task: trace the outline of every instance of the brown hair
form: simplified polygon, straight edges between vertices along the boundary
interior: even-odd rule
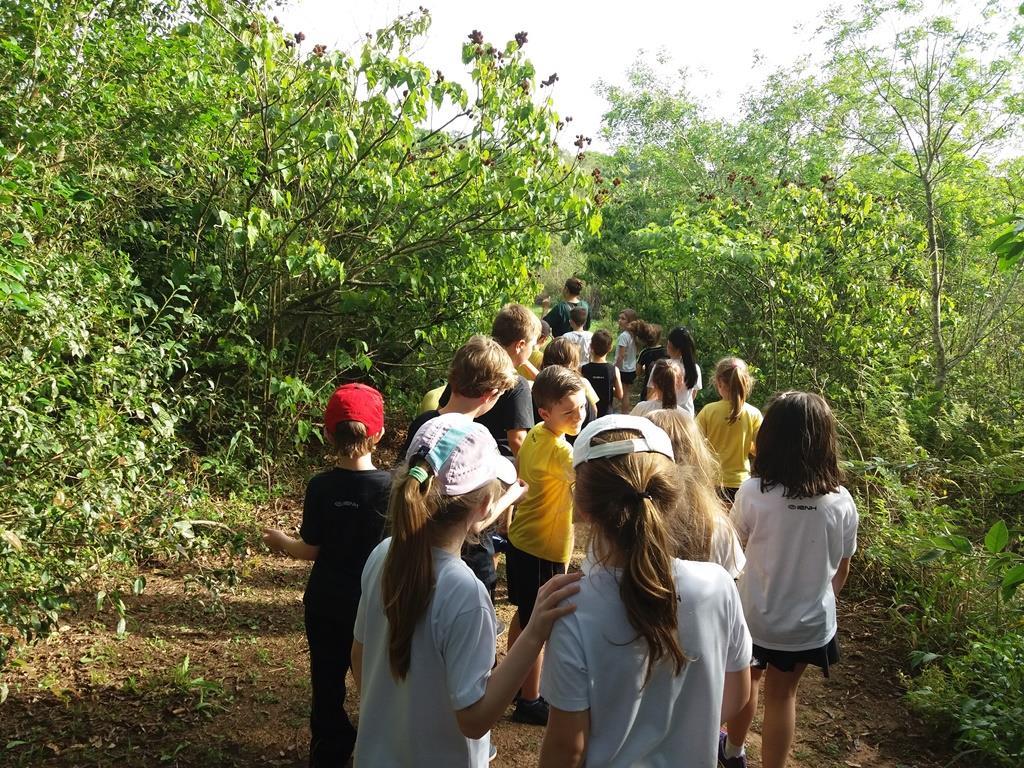
[[[551,365],[543,368],[538,374],[532,388],[533,401],[537,408],[549,409],[567,396],[584,389],[583,380],[578,373],[566,367],[558,365]]]
[[[646,346],[653,346],[659,341],[661,333],[661,326],[641,320],[635,320],[630,324],[629,331],[639,341]]]
[[[728,357],[719,361],[715,370],[715,380],[728,394],[728,398],[732,405],[728,423],[735,423],[738,419],[747,400],[753,388],[754,381],[749,372],[748,366],[742,359],[735,357]]]
[[[589,313],[587,307],[577,306],[572,309],[569,314],[571,323],[581,326],[585,324]]]
[[[508,347],[520,341],[535,340],[540,334],[540,321],[534,313],[522,304],[514,303],[508,303],[500,310],[493,321],[491,335],[502,347]]]
[[[554,365],[562,366],[577,372],[580,370],[580,358],[579,347],[570,340],[563,337],[555,339],[545,347],[542,359],[541,369]]]
[[[592,335],[591,342],[591,352],[593,357],[600,357],[605,356],[610,352],[612,345],[612,338],[610,333],[605,330],[599,330]]]
[[[783,486],[785,498],[815,497],[837,491],[844,478],[838,464],[837,434],[835,419],[826,401],[819,394],[795,391],[788,391],[775,396],[767,406],[762,424],[756,438],[756,451],[753,463],[753,474],[759,477],[762,493],[779,485]]]
[[[646,641],[649,651],[644,684],[649,680],[655,665],[663,659],[670,658],[676,676],[681,672],[687,661],[678,633],[678,598],[675,587],[673,561],[677,546],[671,521],[682,497],[682,481],[677,467],[665,456],[651,451],[590,460],[577,466],[574,499],[576,508],[584,511],[593,524],[596,537],[595,554],[599,561],[617,553],[625,560],[619,584],[619,592],[631,626]],[[594,436],[593,445],[640,437],[636,430],[611,430]]]
[[[436,534],[451,526],[462,522],[483,503],[498,498],[503,484],[497,479],[474,491],[458,496],[444,496],[423,459],[417,457],[412,461],[428,470],[428,479],[422,482],[409,475],[409,466],[395,479],[390,498],[389,513],[392,541],[384,563],[381,585],[382,602],[389,626],[388,637],[388,654],[391,673],[396,680],[403,680],[409,672],[414,631],[429,605],[434,586],[433,564],[431,547]]]
[[[652,367],[648,387],[653,387],[658,390],[663,408],[670,409],[676,408],[678,404],[677,393],[677,386],[680,376],[678,365],[671,360],[662,358],[656,361]]]
[[[364,424],[358,421],[346,420],[337,422],[333,436],[333,445],[340,454],[352,459],[371,453],[376,443],[374,436],[368,435]]]
[[[638,316],[635,310],[630,308],[626,308],[621,310],[618,316],[624,316],[628,324],[636,320]]]
[[[449,368],[448,379],[452,391],[466,397],[474,398],[483,396],[493,390],[503,393],[516,385],[517,375],[507,352],[494,339],[476,334],[457,350]]]
[[[578,277],[570,277],[565,282],[564,289],[570,296],[578,296],[583,292],[584,284]]]
[[[654,411],[646,416],[668,434],[672,442],[675,462],[680,468],[684,479],[682,500],[676,509],[673,521],[677,543],[677,556],[683,559],[706,561],[712,556],[712,538],[717,528],[723,526],[732,527],[723,504],[716,491],[719,480],[719,463],[692,417],[676,409]]]

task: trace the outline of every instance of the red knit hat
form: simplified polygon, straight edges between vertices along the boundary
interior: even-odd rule
[[[364,424],[368,436],[378,435],[384,427],[383,398],[379,391],[372,387],[362,384],[354,383],[340,386],[332,395],[327,405],[324,416],[324,426],[327,433],[333,435],[339,422],[344,421],[355,421]]]

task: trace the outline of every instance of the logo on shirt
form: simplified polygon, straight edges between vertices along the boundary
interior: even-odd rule
[[[815,505],[792,504],[788,504],[788,509],[797,510],[817,510],[817,506]]]
[[[356,508],[360,505],[352,501],[344,500],[336,500],[333,505],[337,508],[350,507]]]

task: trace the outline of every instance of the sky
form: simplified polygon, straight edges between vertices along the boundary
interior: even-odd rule
[[[573,116],[573,131],[595,137],[595,148],[607,148],[599,138],[600,121],[607,104],[593,89],[598,80],[624,84],[626,71],[642,50],[652,56],[662,50],[671,57],[671,69],[686,68],[690,91],[702,100],[714,117],[736,117],[742,95],[775,69],[791,65],[806,54],[821,55],[823,45],[813,36],[825,11],[834,4],[825,0],[721,0],[714,2],[636,0],[572,2],[562,0],[498,2],[455,0],[295,0],[277,13],[286,31],[306,33],[306,47],[319,43],[352,51],[362,36],[399,15],[425,4],[432,16],[432,26],[418,48],[416,58],[463,84],[470,79],[461,60],[461,47],[471,30],[480,29],[488,41],[503,44],[521,30],[528,33],[526,52],[541,78],[557,71],[559,79],[551,93],[560,116]]]

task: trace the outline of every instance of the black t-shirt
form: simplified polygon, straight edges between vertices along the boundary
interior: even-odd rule
[[[644,379],[640,394],[640,400],[645,400],[653,366],[656,360],[669,358],[664,346],[647,347],[639,354],[637,362],[637,370],[643,369],[644,373]]]
[[[440,415],[439,411],[435,409],[424,413],[416,417],[410,424],[408,431],[399,459],[399,464],[404,463],[410,445],[417,431],[428,421]]]
[[[615,381],[615,367],[613,363],[603,362],[605,363],[590,362],[581,367],[582,374],[592,385],[598,397],[596,412],[598,417],[603,417],[609,413],[613,402]]]
[[[300,536],[305,543],[321,547],[310,574],[304,597],[305,606],[315,611],[336,613],[340,604],[354,606],[358,603],[361,592],[361,574],[369,554],[382,539],[391,485],[391,473],[380,470],[357,471],[335,468],[313,476],[306,488]]]
[[[531,391],[529,383],[525,378],[519,375],[513,388],[502,394],[490,411],[476,418],[475,421],[487,427],[494,438],[502,455],[511,458],[513,454],[508,442],[507,434],[509,430],[529,430],[535,425]],[[445,406],[450,398],[450,389],[446,387],[440,398],[439,403],[441,407]]]

